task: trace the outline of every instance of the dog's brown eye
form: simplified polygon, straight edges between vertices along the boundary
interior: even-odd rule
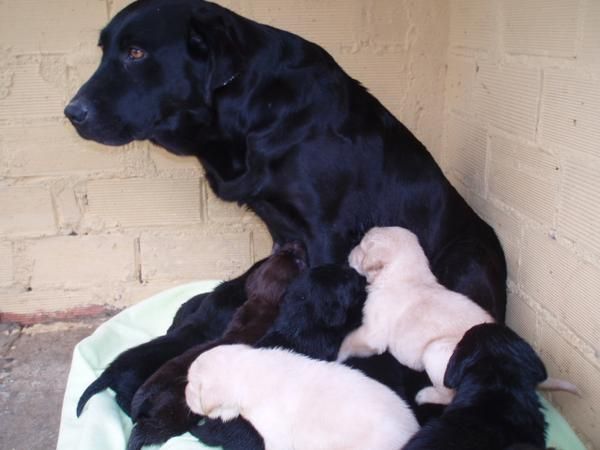
[[[130,47],[128,50],[128,56],[130,59],[137,60],[142,59],[145,55],[145,51],[136,47]]]

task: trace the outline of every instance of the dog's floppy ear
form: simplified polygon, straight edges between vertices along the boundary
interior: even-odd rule
[[[212,4],[205,3],[196,8],[191,17],[188,35],[188,46],[191,55],[198,59],[206,60],[209,66],[206,82],[206,92],[209,100],[213,91],[227,84],[241,72],[243,64],[243,55],[240,42],[235,32],[235,16],[224,9]]]
[[[458,389],[467,371],[480,356],[477,348],[469,343],[465,342],[465,338],[462,339],[455,349],[447,365],[443,381],[445,386],[451,389]]]
[[[361,273],[363,273],[369,282],[372,282],[379,273],[389,262],[392,256],[392,252],[389,247],[380,242],[373,241],[367,243],[364,248],[364,256],[361,265]]]

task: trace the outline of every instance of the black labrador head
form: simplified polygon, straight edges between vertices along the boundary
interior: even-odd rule
[[[457,346],[448,364],[445,375],[444,382],[447,387],[460,391],[463,383],[483,387],[487,389],[502,389],[509,388],[514,391],[527,392],[534,392],[537,385],[546,380],[547,374],[544,364],[531,346],[513,331],[504,325],[498,324],[480,324],[467,331]]]
[[[182,130],[192,130],[196,133],[204,133],[214,120],[211,104],[218,90],[232,81],[244,65],[242,47],[237,32],[241,18],[219,6],[199,0],[138,0],[117,14],[101,32],[99,42],[102,52],[102,58],[96,72],[80,89],[65,109],[65,113],[82,137],[109,145],[122,145],[132,141],[149,139],[177,154],[190,154],[189,132],[182,138]]]

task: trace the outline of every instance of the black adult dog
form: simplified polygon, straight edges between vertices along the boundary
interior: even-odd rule
[[[322,48],[295,35],[247,20],[217,5],[199,0],[139,0],[122,10],[101,33],[99,45],[104,49],[100,66],[88,82],[84,84],[64,111],[82,137],[114,146],[146,138],[176,154],[194,155],[202,162],[212,189],[222,199],[248,205],[266,224],[276,244],[296,239],[306,245],[310,266],[343,261],[366,230],[374,226],[399,225],[415,231],[441,284],[467,295],[503,322],[505,307],[505,264],[501,248],[493,231],[473,212],[446,179],[424,146],[363,87],[348,76]]]
[[[309,266],[345,261],[350,250],[372,226],[404,226],[417,234],[439,281],[450,289],[463,293],[484,307],[500,322],[504,321],[506,269],[502,249],[492,229],[476,215],[449,183],[424,146],[359,83],[348,76],[322,48],[295,35],[245,19],[217,5],[199,0],[139,0],[122,10],[101,33],[99,45],[104,49],[100,66],[64,110],[82,137],[111,145],[147,139],[176,154],[196,156],[204,166],[210,186],[220,198],[249,206],[266,224],[276,244],[300,240],[307,250]],[[184,351],[166,347],[161,349],[165,361]],[[209,311],[196,310],[196,320],[210,322]],[[239,284],[237,292],[243,292],[243,280],[232,280],[230,284]],[[135,370],[114,365],[115,380],[120,370]]]
[[[459,343],[448,364],[444,381],[447,387],[456,389],[456,395],[441,417],[433,420],[422,428],[403,449],[405,450],[474,450],[545,449],[545,421],[535,387],[547,378],[547,372],[542,362],[530,345],[507,327],[497,324],[481,324],[470,329]]]

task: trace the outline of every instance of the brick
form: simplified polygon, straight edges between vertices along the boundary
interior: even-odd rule
[[[358,80],[391,111],[402,119],[401,114],[407,93],[409,84],[408,68],[402,61],[407,60],[407,55],[400,52],[386,52],[380,53],[370,49],[363,49],[359,54],[344,52],[336,56],[336,60],[351,77]]]
[[[31,316],[31,315],[47,313],[53,311],[63,311],[75,308],[84,308],[99,301],[104,304],[111,294],[107,293],[105,297],[101,300],[97,297],[88,289],[84,290],[44,289],[22,292],[0,292],[0,312],[4,315]]]
[[[66,63],[63,57],[50,55],[43,56],[39,55],[17,57],[8,67],[4,68],[5,75],[10,81],[0,97],[0,121],[11,122],[29,122],[34,119],[61,118],[66,100],[65,96],[66,80]]]
[[[273,246],[273,241],[265,225],[261,223],[257,223],[253,228],[251,237],[252,241],[252,248],[253,260],[254,262],[267,257],[271,254]]]
[[[553,225],[556,205],[558,196],[559,172],[559,164],[557,158],[535,147],[519,144],[506,138],[498,136],[491,136],[491,153],[489,175],[489,187],[490,195],[515,208],[522,213],[542,223]]]
[[[86,222],[93,222],[99,220],[109,226],[120,226],[127,227],[149,225],[164,225],[198,223],[202,221],[201,206],[201,186],[198,178],[177,179],[157,178],[137,178],[133,179],[111,179],[90,181],[87,186],[87,195]]]
[[[600,2],[590,0],[585,3],[584,17],[585,19],[582,46],[582,60],[590,64],[594,64],[596,66],[600,66]]]
[[[488,63],[478,62],[479,68],[474,95],[474,112],[490,124],[509,132],[532,140],[535,138],[538,112],[538,104],[540,85],[540,74],[538,69],[520,66],[499,66]]]
[[[215,195],[206,183],[204,187],[207,197],[206,201],[207,209],[207,218],[210,223],[247,223],[261,220],[247,208],[239,205],[235,202],[227,202],[220,199]]]
[[[507,304],[506,324],[533,346],[535,345],[537,339],[536,324],[536,312],[524,301],[522,297],[515,293],[509,292]]]
[[[12,243],[4,241],[0,241],[0,286],[5,286],[9,285],[13,283],[13,275],[14,271],[13,262],[13,258]]]
[[[458,173],[464,184],[479,193],[484,193],[484,184],[486,165],[487,141],[485,129],[477,125],[455,115],[450,118],[447,130],[447,147],[444,155],[445,165]]]
[[[239,275],[249,267],[252,261],[250,249],[250,236],[248,232],[228,232],[221,230],[209,228],[205,228],[199,232],[163,233],[144,233],[140,239],[142,278],[144,282],[168,280],[189,281],[207,279],[224,279]]]
[[[452,0],[450,14],[450,43],[451,47],[472,49],[479,50],[490,50],[495,46],[496,34],[498,28],[496,22],[497,12],[495,6],[495,2],[476,0]]]
[[[114,284],[135,279],[134,252],[133,237],[121,235],[90,235],[88,236],[64,236],[49,238],[28,242],[23,251],[22,257],[31,262],[31,287],[35,290],[40,288],[55,287],[71,288],[93,286],[104,286],[110,283]]]
[[[150,150],[149,155],[151,161],[159,172],[165,171],[182,170],[187,170],[202,173],[203,171],[202,167],[199,161],[196,157],[190,156],[185,157],[174,155],[159,147],[149,144]]]
[[[489,201],[481,200],[482,206],[476,210],[489,225],[493,227],[501,243],[506,258],[508,273],[508,278],[512,280],[517,280],[520,249],[522,231],[522,225],[520,221],[496,207]]]
[[[62,183],[58,183],[55,187],[54,196],[59,227],[63,230],[71,231],[77,228],[82,216],[80,207],[77,200],[75,192],[71,186],[66,186]]]
[[[15,177],[38,175],[49,175],[102,172],[123,170],[123,152],[109,149],[105,146],[80,138],[70,124],[62,123],[38,123],[23,125],[13,125],[1,127],[2,139],[0,146],[0,166],[6,174]]]
[[[558,1],[538,0],[523,1],[519,0],[508,0],[503,2],[504,10],[503,38],[506,51],[513,54],[546,55],[558,57],[569,57],[574,58],[576,54],[575,46],[577,35],[579,0],[562,0]]]
[[[556,145],[570,149],[585,152],[592,155],[599,156],[600,128],[600,80],[594,80],[581,75],[574,71],[547,69],[544,74],[544,88],[542,102],[541,125],[541,139],[544,143]]]
[[[26,186],[12,186],[8,187],[0,187],[0,208],[3,212],[0,215],[0,234],[17,236],[28,235],[53,234],[56,230],[56,222],[50,194],[48,190],[42,187]]]
[[[42,3],[35,0],[19,0],[17,1],[5,1],[0,5],[2,12],[0,16],[0,42],[19,53],[34,53],[43,52],[66,53],[80,41],[89,38],[93,35],[97,40],[97,34],[106,21],[106,5],[104,0],[48,0]]]
[[[584,261],[569,250],[550,237],[539,232],[527,230],[522,248],[522,262],[519,279],[520,286],[524,291],[575,331],[577,335],[600,351],[600,310],[597,306],[600,289],[600,269]]]
[[[341,45],[356,41],[356,34],[358,30],[364,30],[364,26],[360,26],[362,18],[360,5],[342,0],[305,0],[301,2],[294,0],[282,0],[274,2],[270,0],[253,0],[248,6],[247,14],[255,20],[299,35],[322,46],[335,55]]]
[[[596,443],[600,442],[600,414],[597,407],[600,401],[600,391],[596,388],[598,377],[598,362],[594,365],[573,348],[569,342],[557,331],[548,324],[543,323],[541,329],[541,337],[542,347],[540,354],[551,376],[566,379],[577,385],[581,393],[581,397],[574,396],[567,393],[552,393],[552,403],[556,405],[564,416],[574,428],[576,432],[586,440]]]
[[[448,109],[452,111],[468,111],[471,104],[471,98],[474,86],[476,71],[476,65],[475,60],[471,59],[448,56],[448,70],[445,84],[446,88],[445,93],[445,99]]]
[[[561,192],[561,200],[558,212],[558,229],[559,233],[576,241],[585,247],[590,249],[600,255],[600,238],[598,231],[600,224],[600,206],[597,200],[600,195],[600,160],[586,158],[581,160],[566,160],[565,165],[565,170]]]

